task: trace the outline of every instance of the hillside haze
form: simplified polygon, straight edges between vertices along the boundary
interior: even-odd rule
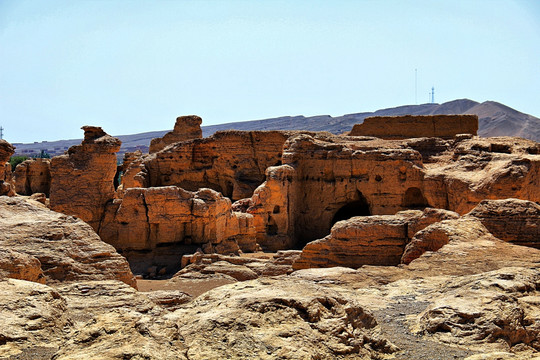
[[[467,99],[460,99],[440,104],[434,104],[408,105],[378,110],[374,112],[363,112],[334,117],[327,115],[321,115],[309,117],[301,116],[286,116],[259,120],[236,122],[202,127],[204,138],[218,131],[227,130],[289,130],[328,131],[335,134],[340,134],[350,131],[354,124],[362,123],[366,117],[375,116],[383,116],[457,114],[474,114],[479,116],[479,128],[478,135],[482,137],[507,136],[516,136],[540,142],[540,119],[536,117],[518,111],[498,102],[488,101],[481,103]],[[37,142],[30,144],[15,143],[17,155],[39,154],[42,149],[53,156],[60,155],[71,146],[81,143],[81,139],[73,139],[48,142]],[[121,135],[117,136],[122,142],[122,147],[119,156],[126,152],[140,150],[147,153],[151,139],[162,136],[170,130],[164,130],[128,135]],[[172,118],[171,124],[175,122]]]

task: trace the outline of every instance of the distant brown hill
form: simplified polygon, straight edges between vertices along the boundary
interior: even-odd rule
[[[460,99],[440,104],[408,105],[368,112],[351,114],[335,117],[328,115],[322,115],[309,117],[299,116],[288,116],[259,120],[238,122],[207,126],[203,126],[203,136],[209,136],[217,131],[234,129],[235,130],[293,130],[328,131],[336,134],[340,134],[351,130],[354,124],[362,123],[366,117],[375,116],[420,115],[449,114],[475,114],[479,116],[479,135],[483,137],[504,136],[516,136],[540,142],[540,119],[536,117],[520,112],[503,104],[492,101],[480,103],[467,99]],[[80,143],[82,139],[73,139],[48,142],[37,142],[29,144],[16,144],[16,154],[37,154],[43,149],[53,156],[61,154],[71,146]],[[128,135],[117,136],[122,142],[120,156],[125,152],[139,149],[144,152],[148,152],[148,147],[152,138],[160,137],[170,130],[164,130]]]

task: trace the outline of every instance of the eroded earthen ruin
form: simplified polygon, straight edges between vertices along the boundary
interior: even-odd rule
[[[202,139],[199,116],[178,117],[173,131],[152,142],[150,154],[126,153],[122,166],[116,164],[120,141],[97,127],[85,126],[83,143],[50,160],[27,160],[11,171],[7,163],[14,147],[0,139],[0,196],[0,220],[0,358],[29,357],[44,359],[92,358],[99,353],[103,358],[194,359],[251,358],[397,358],[532,359],[540,350],[540,248],[540,143],[512,137],[477,138],[477,117],[436,115],[432,117],[367,120],[348,135],[294,131],[224,131]],[[170,275],[162,290],[138,292],[135,275],[152,278]]]

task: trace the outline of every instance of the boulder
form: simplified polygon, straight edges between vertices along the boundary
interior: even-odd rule
[[[338,222],[332,229],[330,235],[322,239],[307,243],[299,257],[293,264],[293,269],[301,269],[313,267],[326,267],[341,266],[357,268],[363,265],[398,265],[406,245],[414,234],[430,224],[449,218],[458,218],[457,214],[449,211],[433,209],[427,209],[423,211],[413,210],[400,212],[395,215],[384,215],[360,217],[354,217],[348,220]]]
[[[0,248],[0,278],[5,277],[9,278],[25,280],[44,284],[46,281],[41,266],[41,262],[35,257],[28,254],[15,251],[8,249]]]
[[[0,197],[0,249],[9,249],[28,256],[22,262],[38,265],[33,258],[39,260],[43,273],[48,284],[86,280],[106,280],[113,279],[122,281],[132,286],[137,286],[126,259],[117,253],[113,247],[103,242],[90,226],[80,220],[53,211],[16,197]]]
[[[540,350],[540,312],[538,306],[540,302],[540,271],[536,269],[531,269],[519,268],[504,268],[476,275],[453,279],[436,292],[431,294],[431,305],[417,317],[416,330],[423,334],[435,337],[442,342],[469,347],[474,345],[485,344],[484,349],[497,350],[510,350],[514,348],[522,351],[528,347],[536,352]]]
[[[67,305],[67,312],[73,320],[73,327],[53,358],[61,360],[74,359],[149,359],[153,360],[168,359],[187,359],[184,355],[185,349],[182,339],[178,337],[174,324],[163,318],[167,311],[143,294],[119,281],[88,281],[78,283],[64,284],[58,287],[58,291],[65,300]]]

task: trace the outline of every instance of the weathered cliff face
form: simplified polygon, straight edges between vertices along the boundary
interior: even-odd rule
[[[97,231],[105,210],[105,205],[115,197],[114,179],[117,171],[116,160],[116,152],[120,150],[121,141],[108,135],[100,127],[84,126],[84,139],[81,144],[71,147],[65,155],[54,157],[51,161],[51,176],[50,205],[53,210],[78,217],[85,221]]]
[[[308,243],[303,249],[299,259],[293,263],[293,269],[301,269],[313,267],[327,267],[342,266],[357,268],[363,265],[395,265],[399,264],[406,245],[416,233],[431,224],[446,219],[454,219],[459,217],[458,213],[437,209],[426,209],[425,211],[413,210],[400,212],[394,215],[381,215],[361,217],[354,217],[348,220],[338,222],[331,230],[331,234],[324,238]]]
[[[502,240],[525,246],[540,248],[540,205],[534,202],[516,199],[505,199],[503,200],[484,200],[477,205],[468,215],[479,219],[486,228],[496,237]]]
[[[219,132],[208,138],[180,142],[173,144],[158,152],[145,157],[142,162],[133,162],[127,170],[122,182],[124,189],[137,186],[142,187],[151,187],[175,185],[194,192],[200,188],[211,188],[234,200],[250,197],[256,187],[264,181],[265,170],[269,167],[280,163],[283,145],[290,132],[270,131],[256,131],[252,132],[232,131]]]
[[[452,139],[458,134],[469,134],[476,135],[478,130],[478,115],[430,115],[426,116],[418,115],[409,115],[405,116],[379,116],[366,118],[362,124],[356,124],[348,135],[355,136],[373,136],[384,139],[401,139],[427,137],[436,137],[446,139]]]
[[[0,195],[6,195],[10,196],[14,195],[14,188],[11,182],[11,167],[8,162],[11,156],[14,154],[15,150],[11,144],[4,140],[0,138]]]
[[[210,189],[202,189],[196,192],[190,192],[174,186],[131,189],[126,190],[122,199],[117,199],[107,205],[101,229],[99,233],[103,240],[112,245],[130,259],[131,267],[138,272],[145,272],[149,266],[166,267],[168,272],[179,269],[182,254],[192,253],[200,246],[204,252],[214,252],[227,254],[238,252],[241,246],[244,251],[253,251],[256,247],[252,215],[232,212],[230,199]],[[150,250],[153,255],[147,255]]]
[[[485,199],[497,199],[516,198],[536,202],[540,201],[540,148],[540,144],[529,140],[505,137],[484,139],[476,137],[455,142],[446,159],[441,158],[439,162],[425,165],[424,194],[429,204],[434,207],[449,209],[464,214],[470,211],[481,201]]]
[[[310,136],[303,134],[291,138],[284,144],[283,165],[267,169],[267,181],[256,190],[251,200],[243,202],[247,212],[253,214],[259,245],[268,250],[284,249],[295,245],[300,247],[312,240],[326,236],[334,222],[356,216],[394,214],[401,210],[429,207],[452,210],[464,215],[484,199],[497,199],[513,197],[540,202],[540,144],[517,138],[501,138],[481,139],[469,136],[461,136],[452,141],[432,141],[428,138],[411,140],[385,140],[363,137]]]
[[[48,197],[50,193],[51,171],[50,159],[44,159],[38,158],[36,159],[25,160],[16,167],[14,173],[13,180],[17,194],[24,195],[31,195],[35,193],[43,193]]]
[[[152,139],[149,149],[149,153],[154,153],[159,151],[171,144],[189,140],[202,138],[202,131],[200,126],[203,120],[198,116],[194,115],[182,116],[177,118],[173,131],[167,133],[161,138]]]

